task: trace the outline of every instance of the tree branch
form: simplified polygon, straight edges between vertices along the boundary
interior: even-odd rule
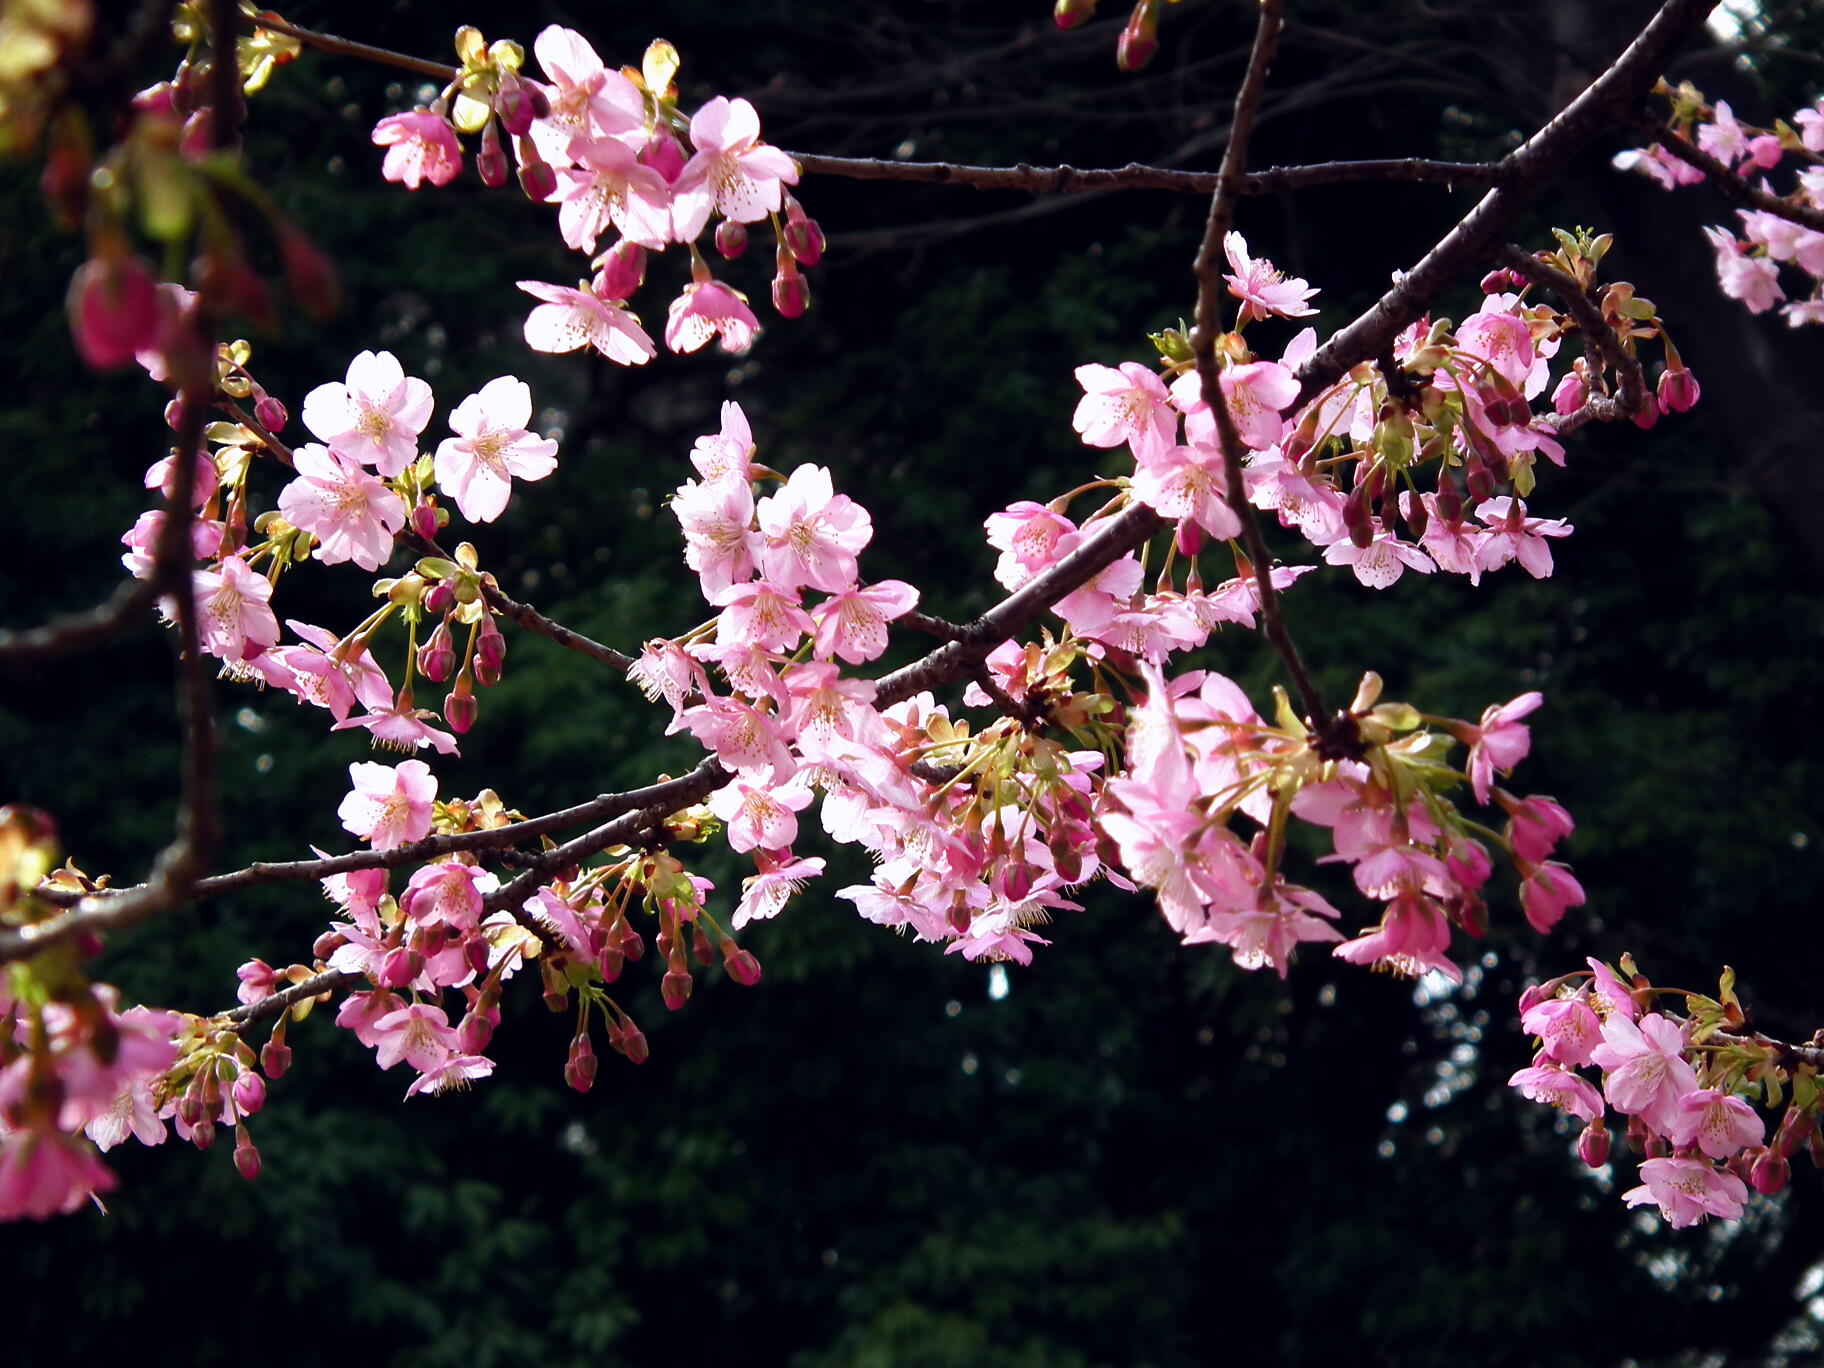
[[[1590,421],[1612,421],[1636,415],[1650,400],[1639,359],[1625,347],[1587,290],[1573,277],[1511,243],[1498,252],[1496,260],[1534,284],[1554,291],[1561,299],[1597,352],[1615,373],[1621,388],[1620,398],[1596,393],[1577,411],[1558,419],[1553,430],[1570,430]]]
[[[1663,126],[1656,126],[1652,131],[1653,140],[1675,157],[1703,173],[1709,181],[1729,197],[1744,205],[1816,231],[1824,231],[1824,211],[1790,201],[1762,190],[1735,173],[1730,167]]]
[[[145,611],[157,598],[158,588],[149,578],[122,583],[105,601],[90,609],[56,618],[38,627],[16,630],[0,629],[0,669],[22,669],[102,645],[128,629],[145,623]]]

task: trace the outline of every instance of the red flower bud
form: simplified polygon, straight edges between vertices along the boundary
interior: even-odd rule
[[[592,284],[592,292],[606,302],[622,302],[631,297],[643,283],[646,263],[646,249],[624,239],[598,260],[599,270]]]
[[[455,668],[455,650],[453,640],[446,621],[440,621],[431,636],[419,650],[417,656],[417,668],[424,677],[434,683],[441,683],[450,678]]]
[[[802,316],[809,306],[809,294],[808,287],[802,276],[796,271],[795,264],[790,271],[782,270],[772,281],[772,297],[775,309],[782,318],[792,319]],[[786,256],[782,249],[781,256]]]
[[[1790,1165],[1787,1158],[1774,1149],[1762,1149],[1752,1162],[1749,1171],[1749,1182],[1756,1192],[1766,1196],[1772,1196],[1784,1189],[1790,1179]]]
[[[549,114],[549,101],[535,84],[523,81],[512,73],[503,71],[500,76],[498,90],[493,101],[493,108],[508,133],[517,137],[526,135],[535,119]]]
[[[661,987],[662,997],[668,1009],[674,1011],[681,1009],[689,998],[693,984],[691,976],[686,972],[674,968],[668,969],[662,980]]]
[[[1120,71],[1131,73],[1140,70],[1151,61],[1158,49],[1157,31],[1159,0],[1138,0],[1117,43],[1116,61]]]
[[[618,1042],[619,1051],[632,1063],[639,1064],[645,1063],[649,1056],[649,1047],[645,1036],[632,1021],[628,1020]]]
[[[115,260],[89,259],[76,271],[68,294],[68,306],[74,339],[84,361],[94,369],[110,369],[131,363],[136,352],[156,347],[163,328],[157,285],[145,264],[136,256],[126,254]]]
[[[476,160],[477,171],[482,183],[490,188],[499,188],[507,184],[509,168],[500,140],[498,125],[491,119],[484,129]]]
[[[517,174],[523,191],[531,200],[542,203],[551,199],[557,191],[558,183],[556,172],[547,164],[540,161],[522,163]]]
[[[801,212],[796,216],[789,218],[784,228],[783,237],[786,248],[799,263],[805,266],[816,266],[820,260],[825,246],[824,234],[815,220],[803,216]]]
[[[573,1037],[564,1069],[565,1082],[578,1093],[588,1093],[592,1087],[597,1074],[597,1060],[588,1034],[586,1030]]]
[[[254,408],[254,415],[257,422],[270,433],[276,434],[284,429],[288,422],[288,413],[284,404],[268,394],[261,393],[256,400]]]
[[[256,1179],[260,1173],[261,1161],[259,1153],[251,1140],[250,1134],[245,1127],[236,1127],[236,1142],[233,1154],[233,1162],[241,1177],[249,1181]]]
[[[249,1070],[243,1070],[236,1078],[231,1087],[231,1094],[236,1107],[242,1115],[256,1115],[263,1105],[266,1095],[266,1084],[259,1074]]]
[[[1657,387],[1657,395],[1661,409],[1664,413],[1686,412],[1697,403],[1701,393],[1699,385],[1691,371],[1686,367],[1669,368],[1660,375]]]
[[[275,1038],[267,1041],[260,1051],[260,1066],[268,1078],[275,1081],[283,1076],[291,1066],[292,1050],[280,1040]]]
[[[1094,14],[1097,0],[1056,0],[1053,13],[1054,23],[1058,29],[1068,31],[1079,27],[1088,21]]]
[[[1610,1150],[1610,1136],[1602,1121],[1598,1119],[1589,1123],[1579,1137],[1576,1149],[1581,1160],[1591,1169],[1601,1168],[1607,1161]]]
[[[724,968],[730,977],[743,986],[754,986],[761,978],[761,965],[752,953],[738,946],[731,938],[724,936],[719,946],[723,959]]]

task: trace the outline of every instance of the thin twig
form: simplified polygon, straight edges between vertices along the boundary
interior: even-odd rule
[[[346,987],[368,983],[366,976],[356,972],[331,970],[324,972],[256,1001],[219,1014],[219,1018],[233,1024],[238,1032],[265,1019],[281,1015],[300,1002],[320,997]]]
[[[1631,418],[1650,401],[1639,358],[1629,351],[1602,314],[1599,305],[1574,277],[1511,243],[1498,252],[1496,260],[1534,284],[1554,291],[1561,299],[1597,352],[1615,373],[1620,385],[1620,398],[1600,394],[1592,395],[1583,407],[1591,412],[1582,422]]]
[[[1706,153],[1664,126],[1653,128],[1652,135],[1656,143],[1675,157],[1703,173],[1709,181],[1729,197],[1749,207],[1816,231],[1824,231],[1824,211],[1790,201],[1762,190],[1735,173],[1728,165]]]
[[[333,55],[352,57],[399,68],[436,79],[446,84],[455,80],[461,74],[458,68],[421,59],[402,53],[345,39],[327,33],[297,27],[268,13],[256,21],[256,27],[293,37],[305,45]]]
[[[29,667],[101,645],[147,620],[146,612],[158,595],[158,587],[148,579],[123,582],[105,601],[88,610],[62,616],[34,628],[16,630],[0,629],[0,668],[11,669]]]

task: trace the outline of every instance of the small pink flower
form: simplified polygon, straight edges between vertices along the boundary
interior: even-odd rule
[[[462,150],[455,131],[443,117],[422,109],[382,118],[373,130],[372,143],[389,148],[382,164],[385,180],[404,183],[409,190],[417,190],[425,179],[437,186],[447,185],[461,170]]]
[[[576,31],[552,24],[540,32],[532,44],[535,57],[552,83],[548,88],[550,115],[533,123],[530,135],[545,161],[568,164],[571,145],[578,138],[601,136],[637,138],[644,120],[644,104],[639,91],[628,78],[608,68],[593,47]]]
[[[1239,232],[1231,231],[1224,238],[1224,250],[1233,273],[1224,276],[1231,294],[1243,301],[1238,320],[1244,324],[1252,318],[1263,318],[1273,315],[1289,318],[1310,316],[1318,312],[1306,302],[1319,291],[1302,279],[1285,277],[1265,259],[1254,259],[1249,255],[1245,240]]]
[[[432,827],[432,809],[438,787],[436,778],[423,761],[408,760],[391,767],[363,761],[351,764],[349,771],[353,789],[343,800],[337,812],[346,831],[371,842],[375,850],[383,850],[416,841],[430,834]]]
[[[889,579],[862,589],[840,592],[811,611],[816,624],[815,649],[818,658],[838,657],[852,665],[877,659],[888,646],[887,624],[911,611],[918,603],[919,591],[905,582]]]
[[[253,571],[239,557],[224,557],[217,570],[198,570],[192,578],[197,600],[198,627],[204,650],[233,667],[277,643],[279,636],[277,619],[269,606],[273,585],[263,576]]]
[[[784,851],[797,839],[798,823],[795,814],[809,805],[813,797],[809,785],[800,779],[772,788],[759,787],[737,778],[711,795],[706,802],[712,812],[726,824],[728,844],[736,851],[744,853],[751,850]]]
[[[95,1193],[109,1191],[118,1183],[113,1173],[102,1164],[88,1141],[61,1132],[45,1122],[8,1135],[0,1145],[0,1221],[25,1217],[36,1220],[73,1212]]]
[[[857,580],[857,555],[872,538],[871,516],[848,496],[834,493],[830,472],[822,466],[800,465],[778,492],[759,501],[756,512],[763,543],[760,552],[761,575],[782,591],[807,586],[834,594],[851,589]]]
[[[1568,1069],[1547,1063],[1534,1065],[1516,1072],[1507,1082],[1530,1100],[1553,1106],[1587,1122],[1593,1122],[1605,1114],[1601,1097],[1587,1081]]]
[[[405,524],[404,502],[381,481],[347,458],[312,442],[293,449],[297,477],[279,493],[279,511],[289,523],[319,539],[318,557],[325,565],[352,561],[364,571],[375,572],[392,555],[394,534]]]
[[[536,351],[560,354],[588,347],[620,365],[645,365],[656,353],[656,348],[639,324],[637,316],[585,288],[574,289],[541,282],[518,280],[518,288],[545,302],[532,310],[523,328],[527,345]]]
[[[777,863],[762,850],[757,857],[758,872],[743,881],[743,893],[731,922],[731,929],[739,930],[754,920],[769,919],[777,915],[789,898],[799,890],[808,879],[821,875],[826,863],[822,858],[789,858]]]
[[[1523,909],[1530,925],[1542,934],[1551,931],[1562,918],[1566,908],[1584,905],[1586,899],[1583,887],[1566,866],[1556,862],[1548,862],[1526,872],[1520,891]]]
[[[1729,1220],[1741,1216],[1748,1190],[1740,1178],[1697,1159],[1660,1158],[1644,1161],[1638,1171],[1644,1183],[1622,1195],[1628,1207],[1656,1204],[1673,1228],[1689,1227],[1711,1214]]]
[[[560,234],[567,245],[578,251],[593,252],[599,236],[613,227],[627,241],[648,249],[661,250],[669,239],[671,224],[671,191],[659,173],[639,163],[635,151],[614,138],[591,138],[572,141],[571,151],[579,166],[559,170],[558,192]]]
[[[718,282],[709,280],[689,284],[671,304],[664,336],[666,344],[674,352],[691,353],[700,349],[712,339],[719,336],[721,349],[734,355],[743,353],[750,347],[759,330],[759,323],[741,294]]]
[[[301,417],[306,427],[333,451],[361,464],[373,466],[382,477],[398,476],[417,456],[417,438],[428,423],[435,402],[428,383],[405,375],[399,361],[389,352],[362,351],[351,361],[345,383],[326,383],[305,396]]]
[[[512,478],[539,481],[556,469],[557,441],[533,436],[526,427],[533,415],[528,385],[514,377],[505,376],[489,381],[481,390],[465,399],[450,416],[450,427],[459,435],[441,441],[435,457],[435,473],[439,486],[454,499],[465,518],[477,522],[491,522],[503,512],[509,496]]]
[[[450,734],[428,724],[425,719],[438,715],[424,709],[394,705],[372,709],[366,715],[348,718],[333,725],[331,731],[339,731],[359,728],[368,729],[378,747],[404,752],[429,746],[442,754],[455,754],[459,750],[456,741]]]
[[[1350,540],[1339,541],[1326,548],[1324,558],[1327,564],[1350,566],[1359,582],[1368,588],[1385,589],[1398,580],[1405,569],[1410,568],[1420,573],[1434,573],[1435,564],[1422,548],[1400,541],[1394,534],[1378,530],[1367,547],[1358,547]]]
[[[1613,1011],[1603,1021],[1603,1042],[1592,1049],[1592,1061],[1605,1071],[1604,1091],[1611,1105],[1626,1115],[1638,1115],[1660,1134],[1669,1134],[1677,1120],[1680,1099],[1698,1088],[1696,1073],[1684,1057],[1684,1042],[1678,1025],[1656,1012],[1643,1016],[1638,1025]]]
[[[1744,1148],[1761,1144],[1765,1137],[1765,1125],[1746,1101],[1713,1089],[1702,1089],[1685,1095],[1679,1101],[1673,1126],[1668,1136],[1676,1146],[1684,1147],[1695,1144],[1709,1158],[1717,1160],[1727,1159]]]
[[[784,185],[798,182],[798,166],[784,152],[759,142],[760,121],[749,101],[716,96],[704,104],[691,119],[690,134],[695,154],[679,173],[672,187],[675,240],[688,243],[700,235],[712,210],[732,222],[753,223],[781,210]]]
[[[1716,267],[1724,293],[1744,303],[1751,313],[1765,312],[1786,298],[1778,282],[1778,265],[1768,258],[1747,256],[1745,247],[1726,229],[1708,226],[1704,230],[1717,254]]]
[[[1158,453],[1175,441],[1177,413],[1171,408],[1165,384],[1150,368],[1129,361],[1116,368],[1092,364],[1077,367],[1074,375],[1085,392],[1073,415],[1073,425],[1086,445],[1108,449],[1126,442],[1139,460]]]
[[[1530,748],[1530,731],[1521,721],[1543,704],[1543,695],[1536,691],[1529,691],[1504,704],[1486,708],[1479,726],[1459,728],[1458,735],[1470,745],[1468,772],[1472,788],[1479,803],[1487,804],[1493,777],[1497,771],[1505,774],[1526,757]]]

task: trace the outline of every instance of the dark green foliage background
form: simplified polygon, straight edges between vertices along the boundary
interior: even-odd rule
[[[1502,1086],[1526,1057],[1511,1005],[1525,979],[1634,949],[1655,979],[1704,988],[1727,959],[1769,1029],[1804,1034],[1819,1022],[1819,543],[1773,435],[1815,419],[1818,344],[1717,300],[1696,229],[1727,206],[1622,182],[1603,167],[1598,150],[1535,222],[1623,227],[1612,267],[1660,301],[1707,390],[1700,410],[1659,430],[1582,433],[1537,502],[1578,525],[1552,581],[1406,582],[1379,596],[1319,575],[1292,592],[1287,613],[1333,697],[1369,667],[1426,710],[1467,715],[1533,686],[1548,694],[1520,786],[1560,796],[1582,822],[1571,852],[1592,900],[1543,943],[1504,896],[1470,990],[1442,1003],[1308,954],[1283,984],[1174,945],[1148,900],[1095,890],[1004,1001],[987,999],[987,971],[866,927],[829,890],[866,876],[853,850],[830,851],[831,877],[749,938],[767,967],[755,991],[706,974],[686,1012],[664,1013],[649,962],[627,976],[654,1057],[640,1070],[609,1056],[589,1097],[560,1085],[567,1026],[524,988],[508,1000],[496,1076],[471,1093],[400,1106],[402,1083],[321,1018],[292,1033],[297,1063],[254,1124],[266,1172],[246,1185],[220,1152],[121,1150],[111,1213],[0,1231],[12,1362],[53,1365],[161,1343],[174,1363],[317,1363],[347,1355],[403,1365],[714,1363],[849,1368],[1318,1364],[1815,1363],[1801,1280],[1824,1254],[1816,1175],[1736,1229],[1671,1233],[1628,1214],[1573,1163],[1569,1134]],[[257,371],[292,408],[364,346],[388,346],[450,406],[495,373],[520,374],[563,431],[564,464],[473,537],[506,586],[583,631],[625,647],[700,616],[664,501],[723,397],[742,401],[770,464],[825,463],[877,520],[866,573],[909,578],[952,617],[991,602],[982,517],[1116,467],[1074,440],[1072,366],[1143,357],[1142,333],[1188,313],[1201,204],[1155,193],[1064,203],[822,180],[803,190],[833,240],[809,320],[772,326],[748,359],[663,357],[640,373],[524,351],[516,279],[574,275],[545,210],[473,182],[411,196],[381,182],[367,130],[414,95],[375,70],[306,55],[252,104],[250,163],[342,264],[349,304],[333,323],[254,337]],[[1113,13],[1083,34],[1053,35],[1038,3],[730,7],[688,2],[655,14],[584,7],[298,4],[293,19],[431,56],[459,20],[526,41],[553,19],[582,28],[611,60],[633,61],[657,27],[685,53],[686,96],[748,92],[776,142],[796,150],[1000,161],[1214,165],[1249,7],[1188,3],[1167,15],[1164,53],[1142,81],[1112,80]],[[1387,4],[1296,4],[1255,161],[1498,153],[1615,46],[1638,5],[1462,6],[1443,19]],[[0,617],[24,624],[104,595],[163,429],[142,377],[82,375],[70,357],[58,295],[82,248],[48,226],[25,167],[11,167],[0,256],[12,396],[0,418],[11,474]],[[80,864],[134,878],[168,831],[174,787],[168,646],[150,630],[84,660],[0,685],[3,795],[53,810]],[[446,795],[491,784],[528,813],[694,764],[632,689],[583,660],[513,631],[508,670],[459,760],[436,765]],[[278,697],[222,686],[230,864],[342,843],[332,812],[364,747]],[[1346,320],[1471,202],[1433,187],[1322,190],[1242,209],[1254,247],[1323,287],[1324,324]],[[112,946],[100,971],[132,1000],[226,1006],[241,959],[300,957],[326,914],[311,892],[281,889],[204,904]],[[1760,116],[1806,97],[1815,12],[1779,10],[1785,44],[1748,76],[1703,53],[1683,72]],[[344,627],[365,610],[356,576],[313,571],[285,583],[286,614]],[[1224,635],[1204,660],[1264,691],[1278,676],[1250,639]],[[655,331],[681,264],[661,259],[644,298]],[[725,272],[764,299],[765,251]],[[706,853],[703,867],[732,899],[737,863]]]

